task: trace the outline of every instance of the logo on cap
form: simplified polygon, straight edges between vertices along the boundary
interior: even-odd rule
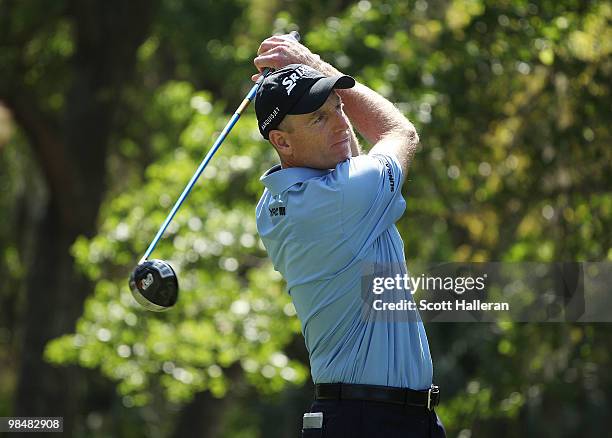
[[[298,79],[304,76],[304,69],[300,66],[295,69],[295,71],[288,76],[283,79],[282,83],[285,87],[288,95],[290,95],[292,90],[293,90],[297,83]]]
[[[279,107],[277,106],[272,112],[265,120],[262,124],[261,126],[261,130],[265,130],[265,128],[269,125],[279,112]]]

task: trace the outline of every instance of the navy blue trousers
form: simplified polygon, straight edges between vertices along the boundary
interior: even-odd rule
[[[427,438],[446,438],[445,430],[435,411],[429,411],[424,408],[409,407],[385,403],[354,400],[319,400],[312,403],[310,412],[323,412],[323,427],[319,429],[303,429],[302,438]]]

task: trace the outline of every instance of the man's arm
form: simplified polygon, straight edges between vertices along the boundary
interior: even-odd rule
[[[348,89],[336,90],[341,97],[345,105],[344,109],[348,117],[355,128],[366,140],[374,145],[369,153],[374,154],[378,153],[392,155],[398,159],[404,175],[406,174],[417,148],[419,137],[413,124],[401,114],[393,104],[383,97],[363,84],[357,83],[354,88]],[[260,46],[257,57],[254,61],[256,67],[260,70],[266,67],[278,69],[292,63],[300,63],[308,65],[329,76],[341,74],[337,69],[322,60],[318,55],[314,54],[306,47],[292,39],[281,36],[275,36],[265,40]],[[356,138],[353,133],[354,142],[350,142],[354,157],[359,154],[353,149],[353,145],[358,150],[358,146]],[[258,75],[252,76],[255,80]]]

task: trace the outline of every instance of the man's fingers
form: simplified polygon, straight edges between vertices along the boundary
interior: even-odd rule
[[[271,49],[272,47],[285,45],[286,46],[297,43],[298,45],[299,43],[295,38],[289,34],[284,34],[282,35],[275,35],[268,38],[263,41],[260,45],[257,53],[260,54],[266,51]]]
[[[254,59],[254,64],[260,72],[265,68],[268,67],[275,69],[282,67],[280,58],[279,58],[278,54],[270,53],[272,54],[267,54],[259,56]]]
[[[281,39],[277,37],[272,37],[265,39],[260,45],[257,53],[260,54],[268,50],[274,46],[274,45],[278,45],[280,43],[284,43],[286,40]]]
[[[267,40],[274,41],[297,41],[289,34],[283,34],[279,35],[274,35],[268,38],[267,39]]]
[[[272,50],[279,49],[283,47],[289,47],[288,41],[287,40],[283,40],[271,41],[265,40],[267,41],[262,42],[258,50],[258,55],[260,55]]]
[[[257,52],[258,56],[253,61],[259,72],[268,67],[276,70],[283,67],[288,64],[300,61],[301,56],[299,56],[303,50],[298,49],[294,44],[300,44],[289,34],[272,36],[264,40],[260,45]],[[255,81],[259,78],[260,74],[254,74],[251,79]]]

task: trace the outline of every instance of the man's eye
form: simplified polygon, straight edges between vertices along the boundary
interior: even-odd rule
[[[324,116],[322,115],[318,116],[314,121],[314,123],[320,123],[322,120],[323,122]]]

